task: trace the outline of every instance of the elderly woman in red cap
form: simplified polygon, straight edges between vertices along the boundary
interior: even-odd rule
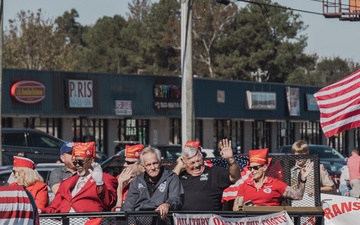
[[[239,186],[238,195],[235,200],[233,208],[233,211],[238,211],[242,210],[243,205],[264,206],[279,206],[281,202],[281,198],[290,198],[296,200],[302,199],[304,193],[307,177],[311,172],[313,167],[313,163],[310,163],[300,171],[299,184],[299,188],[296,190],[291,187],[279,179],[266,176],[266,171],[268,168],[268,161],[267,159],[268,149],[261,149],[257,150],[249,150],[249,159],[250,163],[248,168],[251,172],[252,178],[250,181],[246,182]]]
[[[133,178],[144,170],[140,163],[140,155],[145,145],[139,144],[135,145],[131,145],[133,146],[126,145],[125,148],[125,157],[124,168],[122,172],[117,177],[118,181],[117,194],[117,203],[115,207],[117,208],[121,208],[124,202],[130,185],[129,185],[131,181]]]
[[[26,188],[32,195],[38,208],[41,209],[45,208],[48,204],[49,201],[47,185],[43,181],[42,177],[35,169],[35,165],[33,161],[29,159],[24,157],[14,156],[13,167],[13,171],[12,175],[14,176],[16,182],[11,183],[10,186],[15,186],[19,185],[21,186],[25,186]]]

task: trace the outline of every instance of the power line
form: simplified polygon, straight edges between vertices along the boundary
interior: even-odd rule
[[[279,8],[287,10],[299,12],[311,14],[324,16],[322,15],[324,14],[316,12],[312,11],[304,10],[300,9],[296,9],[284,6],[278,5],[272,5],[272,4],[256,2],[248,0],[237,0],[240,1],[253,4],[262,5],[272,7]]]

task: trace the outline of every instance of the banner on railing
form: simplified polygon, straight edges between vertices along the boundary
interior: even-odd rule
[[[286,211],[280,211],[282,212],[275,213],[259,216],[252,217],[234,218],[228,218],[224,217],[214,214],[179,214],[175,213],[173,214],[174,224],[177,225],[195,225],[199,224],[206,225],[224,225],[222,224],[231,225],[271,225],[275,224],[280,225],[293,225],[293,223]]]
[[[321,194],[321,198],[323,203],[324,216],[325,220],[325,225],[344,225],[342,224],[351,225],[359,225],[360,209],[360,200],[356,198],[349,197],[337,195]]]

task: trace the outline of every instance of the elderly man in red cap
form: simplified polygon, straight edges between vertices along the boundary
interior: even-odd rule
[[[140,155],[145,145],[139,144],[136,145],[131,145],[133,146],[126,145],[125,148],[125,157],[124,168],[120,175],[117,176],[118,181],[117,196],[118,196],[117,203],[115,207],[120,209],[125,201],[126,195],[128,193],[129,185],[133,178],[140,173],[143,172],[143,168],[141,167],[140,160]]]
[[[61,182],[59,189],[52,203],[41,212],[44,213],[79,212],[96,212],[109,211],[116,203],[116,194],[117,180],[110,175],[103,172],[101,166],[93,161],[96,156],[95,147],[95,142],[89,142],[83,143],[75,142],[73,148],[72,157],[73,155],[73,163],[76,167],[77,174]],[[101,222],[101,218],[93,219],[90,221],[98,220],[99,224]]]
[[[186,143],[182,152],[182,156],[177,160],[177,164],[173,171],[178,174],[184,189],[184,202],[182,210],[189,211],[221,211],[223,207],[221,201],[223,190],[237,181],[240,177],[240,169],[233,155],[233,152],[231,146],[231,141],[224,139],[219,143],[219,147],[221,150],[220,154],[222,158],[226,160],[229,166],[228,170],[222,167],[209,167],[205,165],[203,155],[200,148],[200,143],[196,141],[189,141]]]
[[[256,150],[249,150],[249,159],[250,163],[247,170],[251,171],[252,178],[250,181],[246,182],[239,186],[238,195],[235,200],[233,208],[234,211],[241,211],[244,205],[253,206],[279,206],[281,202],[281,198],[289,198],[297,200],[302,199],[304,193],[305,187],[306,179],[310,172],[312,171],[313,163],[311,163],[305,167],[300,171],[300,177],[299,188],[296,190],[291,187],[279,179],[266,176],[266,172],[268,168],[268,160],[267,156],[268,152],[268,149],[260,149]]]

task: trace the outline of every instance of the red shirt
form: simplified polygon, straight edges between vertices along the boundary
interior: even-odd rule
[[[360,179],[360,156],[356,154],[355,154],[350,157],[349,158],[347,163],[349,170],[349,179],[352,180],[356,179]]]
[[[239,186],[238,196],[244,196],[244,203],[249,200],[253,202],[255,206],[279,206],[281,201],[282,196],[288,186],[288,185],[279,179],[270,177],[267,177],[262,186],[259,190],[256,189],[255,184],[253,180],[246,182]]]

